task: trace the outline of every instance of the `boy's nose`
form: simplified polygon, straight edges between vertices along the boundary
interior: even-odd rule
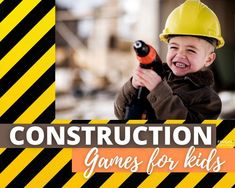
[[[186,54],[184,50],[179,50],[177,54],[177,57],[185,59],[186,58]]]

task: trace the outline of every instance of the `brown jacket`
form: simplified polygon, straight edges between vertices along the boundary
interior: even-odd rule
[[[172,119],[184,119],[189,122],[199,122],[205,119],[216,119],[219,115],[221,111],[221,101],[219,97],[216,93],[211,87],[214,83],[213,74],[209,69],[204,71],[200,71],[195,73],[189,74],[183,77],[178,77],[173,74],[166,64],[164,64],[165,76],[162,82],[147,95],[147,100],[145,101],[149,107],[148,113],[154,113],[155,119],[161,120]],[[118,119],[124,119],[126,107],[132,105],[135,101],[137,94],[137,90],[131,85],[131,78],[123,87],[119,93],[117,97],[114,105],[115,113]]]

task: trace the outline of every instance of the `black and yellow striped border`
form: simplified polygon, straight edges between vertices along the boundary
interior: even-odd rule
[[[0,99],[0,123],[26,123],[47,122],[52,121],[55,117],[54,103],[55,101],[55,4],[53,0],[32,0],[4,0],[0,5],[1,14],[0,33],[1,44],[0,57],[0,84],[1,88],[0,93],[1,98]]]
[[[139,124],[152,123],[148,121],[120,121],[104,120],[78,121],[65,120],[61,121],[55,120],[55,4],[54,0],[0,0],[0,50],[0,123],[29,123],[63,123],[71,124],[76,123],[99,124],[111,124],[115,123],[132,124]],[[30,148],[20,149],[0,148],[0,187],[73,187],[144,187],[219,187],[232,187],[235,183],[235,173],[155,173],[148,175],[145,173],[95,173],[88,180],[83,177],[83,173],[71,173],[71,164],[72,154],[71,149],[62,149]],[[225,145],[220,141],[235,140],[235,122],[226,120],[223,121],[218,120],[214,121],[205,121],[200,123],[217,124],[217,130],[217,147],[225,147],[230,148],[235,145]],[[184,123],[184,121],[174,121],[159,122],[157,123],[176,124]]]

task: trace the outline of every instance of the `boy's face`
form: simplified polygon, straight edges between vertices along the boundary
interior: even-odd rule
[[[198,71],[205,67],[207,67],[212,64],[216,57],[216,55],[214,52],[214,47],[208,42],[202,39],[196,37],[186,36],[177,36],[170,39],[168,46],[167,59],[167,63],[168,65],[175,75],[179,76],[183,76],[189,73],[197,72]]]

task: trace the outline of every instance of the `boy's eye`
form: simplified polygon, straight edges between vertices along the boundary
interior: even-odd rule
[[[175,46],[170,46],[170,49],[177,49],[177,47]]]
[[[187,49],[187,51],[194,53],[196,53],[196,51],[192,49]]]
[[[186,50],[192,53],[196,53],[196,51],[191,49]]]

